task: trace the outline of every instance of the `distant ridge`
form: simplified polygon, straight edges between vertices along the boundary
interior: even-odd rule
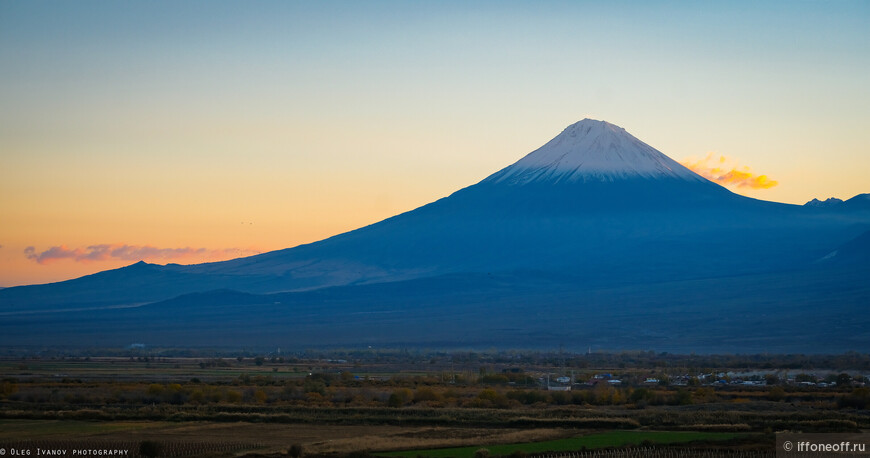
[[[822,201],[815,198],[805,203],[804,206],[811,207],[822,208],[826,208],[835,207],[843,203],[843,200],[837,198],[831,197]]]

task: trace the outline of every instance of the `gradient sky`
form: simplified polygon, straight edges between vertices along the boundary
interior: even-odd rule
[[[736,192],[762,199],[801,204],[815,197],[847,198],[870,191],[870,1],[700,2],[517,2],[429,1],[374,2],[6,1],[0,7],[0,286],[57,281],[128,264],[142,258],[156,263],[218,260],[312,242],[414,208],[476,182],[539,147],[570,124],[586,117],[611,121],[678,161],[719,163],[778,182],[768,188],[730,187]]]

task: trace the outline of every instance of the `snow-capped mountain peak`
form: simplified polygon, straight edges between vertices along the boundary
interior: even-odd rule
[[[488,177],[485,182],[510,184],[514,185],[543,182],[555,183],[596,181],[605,182],[636,178],[652,179],[667,178],[686,180],[696,182],[705,180],[693,172],[652,147],[639,140],[620,127],[604,121],[585,119],[567,127],[564,131],[538,149],[530,153],[512,165]]]

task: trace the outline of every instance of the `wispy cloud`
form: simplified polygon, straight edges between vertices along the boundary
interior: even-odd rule
[[[145,245],[107,244],[100,244],[81,248],[70,248],[64,245],[54,246],[44,251],[39,252],[32,246],[28,247],[23,251],[26,257],[40,264],[45,264],[64,259],[85,263],[112,260],[137,261],[141,260],[162,262],[169,261],[186,260],[194,262],[216,261],[257,254],[259,251],[241,248],[214,249],[185,247],[181,248],[162,248]]]
[[[713,153],[708,153],[706,157],[700,160],[695,160],[690,158],[682,161],[682,164],[696,173],[712,181],[728,186],[746,187],[754,189],[767,189],[778,185],[778,181],[769,179],[766,175],[754,174],[748,166],[743,166],[731,165],[735,162],[723,155],[716,155]]]

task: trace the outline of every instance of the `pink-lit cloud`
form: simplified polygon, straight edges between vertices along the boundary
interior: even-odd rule
[[[766,175],[754,174],[748,166],[734,166],[726,164],[733,162],[723,155],[714,156],[714,153],[708,153],[706,157],[697,161],[690,159],[683,160],[681,164],[707,179],[721,184],[727,186],[731,185],[739,187],[746,187],[754,189],[767,189],[778,185],[778,181],[769,179]]]
[[[70,248],[64,245],[54,246],[44,251],[39,252],[32,246],[28,247],[23,251],[26,257],[40,264],[45,264],[64,259],[82,263],[113,260],[134,261],[144,260],[146,261],[163,262],[183,260],[194,262],[217,261],[258,254],[258,250],[239,248],[213,249],[184,247],[180,248],[162,248],[145,245],[107,244],[100,244],[81,248]]]

